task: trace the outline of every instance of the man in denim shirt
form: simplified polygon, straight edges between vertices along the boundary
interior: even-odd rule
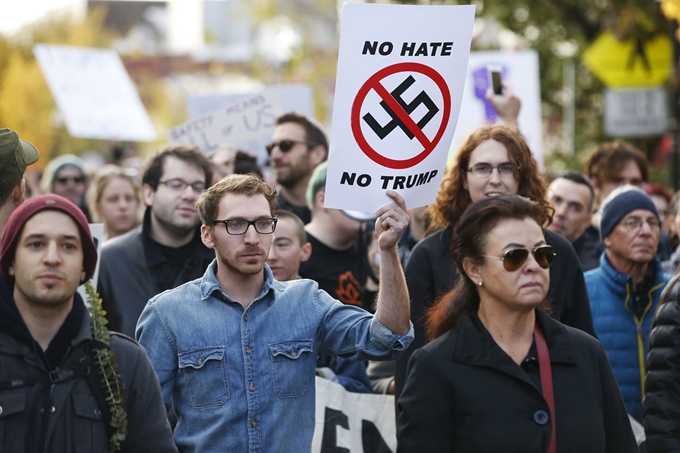
[[[205,452],[301,452],[310,450],[315,423],[315,368],[317,355],[337,355],[350,359],[391,359],[406,348],[414,336],[409,320],[409,299],[397,249],[398,240],[409,223],[404,201],[395,191],[386,192],[395,201],[377,211],[376,229],[381,259],[380,279],[381,284],[375,316],[357,307],[345,305],[332,298],[311,280],[277,282],[265,262],[277,223],[272,214],[276,201],[276,191],[253,176],[233,175],[222,180],[203,194],[197,204],[202,223],[201,232],[204,245],[215,249],[216,256],[203,277],[152,298],[142,313],[136,332],[137,339],[146,349],[160,380],[166,408],[176,414],[175,440],[180,451]]]

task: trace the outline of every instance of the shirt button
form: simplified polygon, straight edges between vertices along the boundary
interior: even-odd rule
[[[201,358],[199,358],[197,362],[198,367],[199,366],[202,366],[203,362],[203,359]]]
[[[246,322],[248,321],[248,316],[246,315],[243,316],[243,321]]]
[[[54,413],[56,410],[57,409],[53,406],[51,406],[49,410],[50,413]]]
[[[252,349],[250,347],[246,347],[245,350],[246,354],[250,354],[252,353]]]
[[[294,359],[295,358],[297,357],[297,353],[294,349],[291,353],[291,355]]]
[[[3,412],[3,409],[1,405],[0,408],[0,416]]]
[[[250,392],[251,391],[255,391],[256,389],[256,387],[254,383],[251,383],[249,387]],[[1,409],[0,412],[1,414]]]
[[[251,422],[251,427],[256,428],[258,424],[257,420],[253,419]]]
[[[94,415],[97,417],[99,417],[101,414],[100,410],[97,408],[98,409],[94,409]]]
[[[534,413],[534,419],[537,424],[541,425],[545,425],[549,421],[549,417],[547,413],[543,410],[539,410]]]

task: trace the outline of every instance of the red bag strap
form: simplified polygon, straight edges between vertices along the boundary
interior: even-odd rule
[[[534,331],[534,338],[536,345],[538,356],[540,376],[543,395],[549,407],[552,430],[551,435],[548,453],[556,453],[556,423],[553,384],[550,358],[547,343],[544,334],[536,323]]]

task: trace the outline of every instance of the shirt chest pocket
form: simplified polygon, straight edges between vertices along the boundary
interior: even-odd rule
[[[282,398],[290,398],[303,396],[306,393],[308,382],[315,382],[309,378],[314,375],[314,370],[316,362],[316,357],[313,350],[313,340],[290,340],[281,342],[269,344],[270,354],[272,363],[274,391],[276,395]]]
[[[74,437],[72,440],[76,453],[98,451],[106,451],[108,443],[108,439],[101,410],[98,406],[94,397],[89,394],[73,393],[71,396],[75,415],[74,420]]]
[[[191,405],[196,408],[218,406],[223,405],[229,398],[229,390],[224,346],[213,346],[186,351],[178,353],[178,364],[183,385],[188,396]]]

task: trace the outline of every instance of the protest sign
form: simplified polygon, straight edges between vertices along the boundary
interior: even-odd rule
[[[475,6],[425,6],[345,3],[343,15],[326,190],[324,203],[326,207],[372,212],[391,201],[385,194],[386,189],[396,190],[404,197],[409,209],[433,202],[445,167],[448,152],[458,116],[470,48]],[[425,23],[427,27],[414,26]]]
[[[72,137],[128,141],[154,141],[157,136],[152,123],[139,97],[135,87],[117,53],[112,50],[43,44],[36,44],[33,49],[35,55],[66,124],[69,133]]]
[[[395,408],[394,395],[356,393],[348,392],[342,385],[316,376],[316,422],[312,445],[312,453],[323,453],[350,452],[354,453],[395,452],[397,444],[396,437]]]
[[[497,114],[486,96],[488,85],[487,69],[490,65],[497,66],[501,68],[503,82],[509,83],[517,96],[521,99],[522,105],[518,121],[519,127],[539,165],[543,166],[541,104],[540,91],[540,79],[537,53],[531,49],[526,51],[512,52],[488,51],[471,53],[468,65],[465,87],[462,97],[461,112],[465,112],[460,117],[453,137],[452,148],[455,150],[468,134],[477,128],[486,124],[493,124],[499,121]]]
[[[214,154],[220,146],[240,147],[244,144],[263,137],[271,138],[276,119],[282,112],[278,94],[275,90],[265,90],[260,93],[254,94],[231,103],[211,112],[186,122],[168,131],[168,141],[173,142],[183,142],[190,143],[196,146],[208,155]]]

